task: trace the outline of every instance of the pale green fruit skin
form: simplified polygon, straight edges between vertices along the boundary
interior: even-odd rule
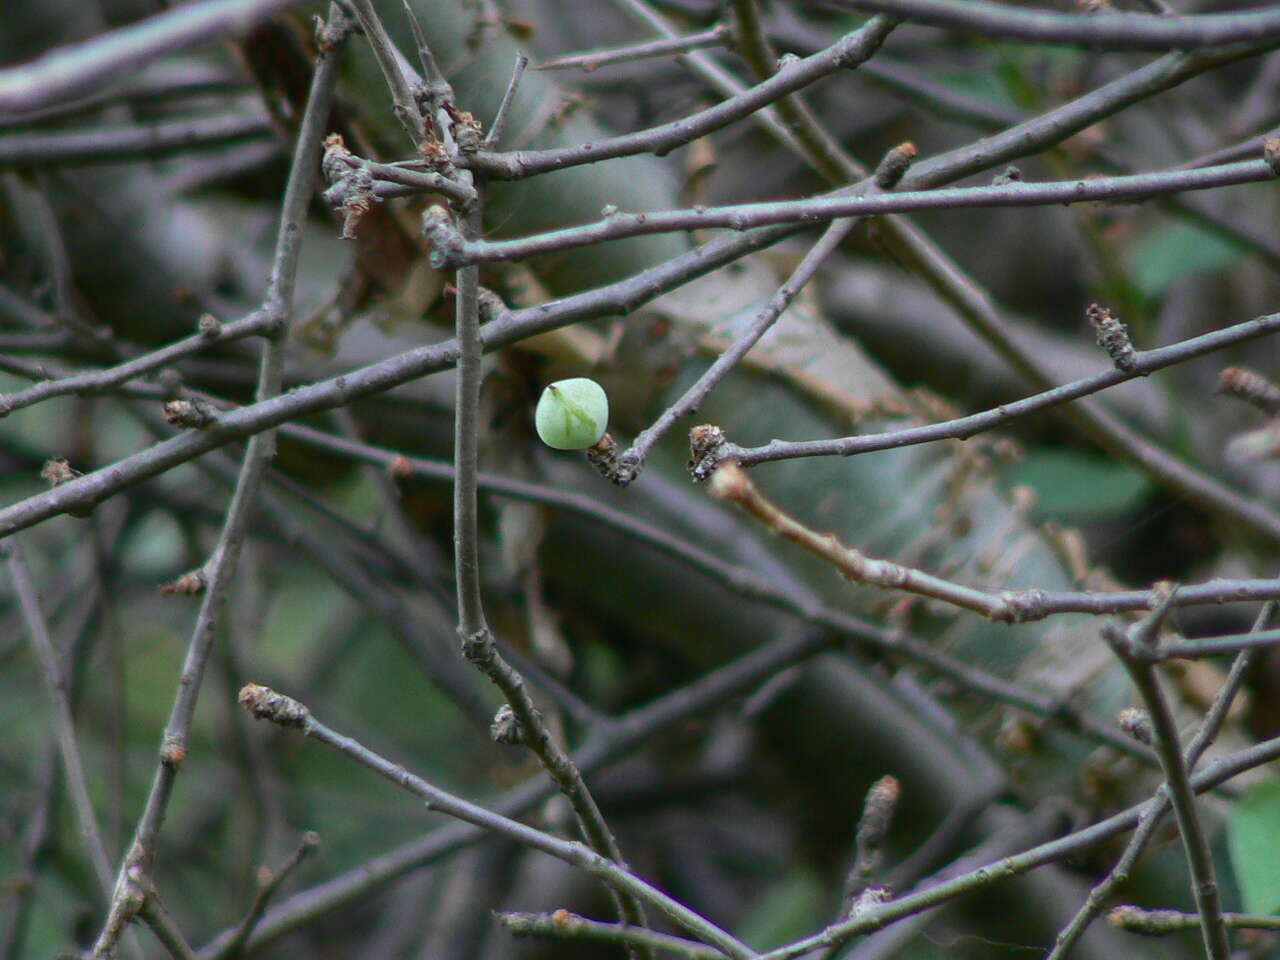
[[[584,449],[595,445],[604,435],[608,421],[608,400],[605,391],[598,383],[588,378],[570,378],[553,383],[544,389],[535,411],[535,424],[538,435],[548,446],[560,450]]]

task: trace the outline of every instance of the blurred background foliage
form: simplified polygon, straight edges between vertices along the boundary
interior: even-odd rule
[[[441,826],[422,806],[319,747],[249,722],[234,705],[243,681],[265,682],[302,699],[324,720],[444,787],[486,803],[537,772],[527,755],[491,743],[474,703],[499,704],[475,676],[468,689],[430,672],[431,651],[454,654],[449,483],[388,475],[284,436],[232,595],[165,830],[156,881],[179,925],[197,947],[240,920],[259,864],[280,864],[309,829],[322,840],[279,895],[285,903]],[[1142,797],[1152,781],[1135,762],[917,668],[832,637],[831,652],[666,728],[588,778],[633,867],[757,948],[786,943],[834,918],[865,788],[887,772],[904,781],[885,871],[900,887],[1001,836],[1044,838]],[[97,105],[0,129],[0,355],[61,366],[109,364],[117,347],[149,349],[190,332],[204,311],[230,322],[261,300],[317,5],[229,45],[200,47],[127,78]],[[769,578],[795,598],[895,626],[1038,691],[1078,699],[1105,722],[1131,697],[1087,617],[1008,627],[848,584],[688,484],[683,430],[665,440],[634,487],[615,491],[573,455],[550,455],[532,437],[532,407],[543,382],[590,373],[611,388],[615,432],[628,439],[670,403],[767,299],[805,249],[806,233],[617,318],[603,318],[497,352],[486,360],[484,470],[585,495]],[[786,510],[864,550],[984,586],[1068,589],[1082,581],[1062,552],[1062,527],[1080,531],[1096,583],[1272,575],[1276,546],[1184,501],[1047,414],[984,441],[759,467],[756,479]],[[1106,366],[1082,317],[1094,300],[1114,308],[1142,348],[1170,343],[1276,309],[1275,185],[1262,184],[1148,204],[931,213],[917,221],[1014,321],[1019,339],[1065,381]],[[740,597],[621,531],[565,509],[484,494],[485,603],[503,643],[541,665],[530,678],[554,726],[575,746],[590,732],[558,689],[608,714],[648,704],[753,648],[820,628]],[[93,797],[113,857],[122,853],[144,800],[194,612],[192,599],[157,591],[205,561],[226,506],[234,446],[120,493],[83,518],[58,517],[21,536],[70,679]],[[866,432],[1024,396],[1028,388],[918,277],[892,259],[874,223],[859,229],[754,356],[698,413],[742,445]],[[830,78],[805,95],[842,144],[867,166],[905,139],[930,157],[1069,100],[1149,61],[1150,56],[995,43],[907,24],[863,70]],[[604,948],[511,940],[488,912],[561,908],[608,919],[611,905],[595,883],[503,842],[489,841],[342,901],[308,922],[271,927],[255,956],[472,958],[617,955]],[[57,777],[44,687],[11,594],[0,608],[0,866],[8,957],[45,956],[91,943],[104,908]],[[448,279],[427,269],[415,224],[421,200],[383,204],[350,243],[318,200],[306,231],[287,381],[304,384],[449,335]],[[512,236],[591,219],[608,203],[634,210],[800,196],[826,188],[820,177],[748,122],[669,155],[613,161],[496,188],[487,231]],[[1017,165],[1028,180],[1168,167],[1275,127],[1279,63],[1273,54],[1237,62],[1124,111]],[[413,3],[464,108],[491,118],[519,48],[539,59],[641,39],[643,33],[611,5],[578,0],[471,3]],[[674,119],[718,99],[678,62],[657,59],[583,74],[528,73],[503,147],[575,143]],[[1228,362],[1274,371],[1275,345],[1257,341],[1112,390],[1104,402],[1174,454],[1264,499],[1275,494],[1276,467],[1227,458],[1225,442],[1260,419],[1212,390]],[[1109,847],[931,915],[891,948],[872,938],[846,956],[996,957],[1043,949],[1117,851]],[[38,494],[42,464],[55,456],[88,473],[171,434],[151,400],[63,397],[11,413],[0,425],[0,502]],[[122,162],[6,163],[6,135],[149,125],[223,113],[262,118],[259,132],[236,141]],[[307,425],[420,457],[450,457],[453,377],[446,372],[309,420]],[[483,281],[515,308],[612,282],[679,254],[703,238],[659,235],[485,271]],[[0,38],[0,61],[12,64],[154,12],[150,0],[12,0]],[[358,37],[350,49],[333,126],[384,161],[407,155],[371,57]],[[240,342],[177,365],[183,384],[235,403],[251,400],[256,350]],[[780,49],[806,55],[861,22],[850,15],[773,2],[765,19]],[[1189,905],[1177,847],[1169,836],[1125,894],[1160,905]],[[1275,735],[1278,672],[1268,659],[1250,680],[1254,709],[1228,741]],[[1177,625],[1189,635],[1247,630],[1250,608],[1182,610]],[[703,30],[722,15],[712,2],[668,0],[657,5],[683,31]],[[1097,926],[1077,956],[1141,956],[1148,945]],[[561,802],[547,800],[528,815],[546,829],[573,832]],[[403,50],[412,46],[399,5],[377,4]],[[1196,936],[1161,941],[1153,956],[1196,955]],[[28,383],[4,373],[0,391]]]

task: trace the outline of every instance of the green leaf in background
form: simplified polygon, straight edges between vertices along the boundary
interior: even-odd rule
[[[1036,507],[1038,515],[1069,523],[1103,520],[1134,508],[1153,488],[1144,476],[1122,463],[1078,451],[1044,447],[1030,447],[1022,460],[1006,471],[1004,479],[1008,486],[1023,485],[1033,487],[1037,496]]]
[[[1125,259],[1131,280],[1146,297],[1156,297],[1164,293],[1172,284],[1193,274],[1223,269],[1234,265],[1244,256],[1242,248],[1217,234],[1188,224],[1176,223],[1162,223],[1128,248]]]
[[[1277,840],[1280,836],[1280,780],[1270,780],[1253,786],[1234,804],[1230,818],[1228,832],[1229,849],[1238,884],[1242,892],[1245,910],[1250,913],[1269,914],[1280,911],[1280,858],[1276,854]]]

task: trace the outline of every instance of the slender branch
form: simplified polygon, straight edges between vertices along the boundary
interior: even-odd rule
[[[1046,960],[1063,960],[1094,919],[1105,907],[1115,889],[1128,881],[1130,873],[1154,836],[1170,805],[1167,789],[1162,788],[1156,794],[1122,854],[1105,877],[1091,889],[1087,899],[1070,921],[1056,936],[1054,946]],[[1204,721],[1185,751],[1185,761],[1188,769],[1193,769],[1217,736],[1253,663],[1256,651],[1248,650],[1237,656]],[[1259,613],[1254,623],[1254,632],[1261,631],[1273,621],[1280,608],[1278,601],[1268,601]]]
[[[391,95],[394,113],[410,138],[416,151],[427,141],[427,134],[423,116],[419,109],[395,47],[370,0],[348,0],[370,45]]]
[[[412,195],[418,193],[436,193],[441,194],[462,205],[468,205],[476,202],[477,196],[474,187],[434,171],[414,169],[401,164],[384,164],[363,159],[352,154],[346,154],[341,160],[353,169],[366,170],[373,179],[371,187],[375,195],[381,198],[389,198]],[[347,180],[339,179],[324,195],[326,201],[332,206],[340,206],[350,193],[351,187]]]
[[[280,867],[273,871],[263,867],[259,868],[257,879],[258,883],[253,899],[245,916],[226,945],[223,956],[236,957],[243,954],[249,938],[260,921],[271,899],[284,881],[320,843],[319,835],[314,832],[308,832],[290,856]]]
[[[678,58],[678,62],[685,65],[710,88],[725,97],[732,98],[748,89],[735,75],[721,66],[713,57],[701,51],[691,51]],[[611,0],[611,4],[639,26],[668,40],[678,40],[684,35],[670,21],[645,0]],[[799,150],[803,148],[775,105],[766,106],[751,115],[751,121],[776,142],[788,149]]]
[[[866,909],[859,916],[830,926],[818,933],[761,955],[757,960],[791,960],[816,950],[840,944],[855,936],[883,928],[898,919],[936,906],[1047,864],[1071,857],[1102,841],[1134,829],[1149,810],[1152,801],[1146,801],[1066,836],[1031,848],[1021,853],[998,860],[936,885]],[[1280,737],[1224,757],[1190,777],[1193,791],[1200,793],[1226,782],[1239,774],[1280,756]]]
[[[827,49],[787,65],[769,79],[704,111],[650,129],[582,145],[535,151],[521,151],[497,154],[483,152],[459,159],[459,163],[496,179],[517,179],[588,163],[642,153],[665,154],[698,138],[748,116],[776,100],[838,70],[855,67],[873,55],[898,21],[888,18],[875,18],[859,30],[849,34]]]
[[[10,851],[14,862],[8,874],[5,917],[0,925],[0,960],[17,960],[24,955],[23,948],[38,877],[37,864],[53,838],[57,797],[59,759],[57,747],[51,743],[46,749],[34,785],[37,796],[27,807],[26,820],[20,836],[10,843]]]
[[[34,126],[77,115],[96,111],[109,104],[142,104],[165,103],[210,95],[236,95],[246,93],[248,89],[242,78],[229,68],[189,61],[171,66],[157,65],[146,71],[144,76],[135,80],[126,80],[118,86],[105,86],[83,97],[31,112],[6,115],[0,119],[0,129],[11,129],[24,126]]]
[[[253,140],[269,139],[274,135],[269,119],[262,113],[226,113],[211,116],[139,126],[0,134],[0,166],[17,168],[46,167],[69,164],[110,163],[125,160],[145,159]]]
[[[1251,42],[1280,37],[1280,12],[1269,8],[1245,13],[1168,17],[1103,11],[1086,15],[1020,9],[976,0],[832,0],[837,6],[890,14],[927,24],[980,33],[986,36],[1035,43],[1067,43],[1102,49],[1161,50],[1224,46],[1232,43]]]
[[[54,397],[69,395],[91,395],[109,391],[129,381],[214,345],[265,333],[278,323],[278,318],[267,310],[259,309],[241,319],[224,325],[213,322],[201,322],[201,332],[106,369],[79,372],[44,381],[30,388],[6,395],[0,394],[0,418],[14,411]]]
[[[610,762],[673,723],[709,708],[822,649],[826,644],[819,633],[777,640],[654,702],[633,711],[594,733],[574,757],[581,769],[592,770]],[[296,895],[269,912],[249,946],[253,949],[341,905],[357,899],[408,871],[431,862],[483,837],[482,832],[457,824],[400,847],[308,891]],[[1062,839],[1026,851],[1011,866],[1018,873],[1074,855],[1098,843],[1133,829],[1151,806],[1149,800]],[[1280,737],[1224,757],[1191,778],[1198,793],[1217,787],[1242,773],[1280,758]],[[544,781],[529,781],[505,796],[494,808],[512,817],[538,803],[552,787]],[[880,926],[872,921],[861,926],[842,923],[795,946],[787,958],[822,948]],[[893,906],[893,919],[962,896],[978,877],[965,875],[921,904],[919,896],[906,902],[905,908]],[[220,960],[225,934],[199,951],[203,960]],[[987,875],[978,886],[992,882]]]
[[[1150,654],[1143,655],[1148,662],[1159,662],[1172,659],[1200,659],[1251,650],[1268,648],[1280,644],[1280,630],[1265,630],[1255,632],[1217,637],[1161,641]]]
[[[558,910],[550,914],[537,914],[514,912],[496,912],[493,917],[515,937],[537,937],[570,941],[595,942],[622,945],[641,945],[693,960],[714,960],[725,955],[720,951],[707,947],[700,943],[671,935],[624,925],[606,923],[576,915],[566,910]]]
[[[501,140],[519,86],[529,62],[527,55],[522,52],[517,54],[509,82],[490,125],[489,131],[479,145],[482,150],[493,150]]]
[[[329,728],[316,719],[303,704],[260,685],[248,684],[240,692],[240,702],[255,716],[286,727],[298,728],[307,736],[329,746],[424,800],[429,808],[548,854],[595,876],[620,893],[649,902],[699,939],[716,947],[725,955],[743,960],[755,957],[755,952],[707,920],[648,884],[615,862],[598,854],[583,844],[565,841],[467,801],[432,785],[402,767],[387,760],[352,739]]]
[[[1131,905],[1115,907],[1108,915],[1108,922],[1117,928],[1148,935],[1163,935],[1201,927],[1200,914],[1171,910],[1153,910]],[[1237,929],[1280,930],[1280,916],[1233,913],[1224,913],[1221,918],[1225,926]]]
[[[469,644],[492,642],[484,614],[479,575],[479,551],[477,523],[476,480],[478,465],[480,383],[482,374],[479,311],[479,270],[475,267],[463,267],[456,272],[456,320],[458,351],[454,430],[454,517],[455,573],[457,583],[458,631],[465,652]],[[465,230],[472,235],[480,230],[480,207],[478,203],[475,209],[467,214]]]
[[[686,686],[593,730],[587,742],[576,753],[574,759],[582,770],[595,770],[622,756],[658,732],[690,716],[713,709],[720,703],[762,682],[766,678],[825,649],[828,643],[816,631],[799,636],[790,636],[762,646]],[[252,950],[326,912],[363,897],[407,871],[442,858],[485,837],[484,831],[462,824],[452,824],[357,867],[313,889],[299,893],[269,911],[249,945]],[[511,790],[494,804],[494,810],[512,818],[519,815],[543,800],[556,787],[547,779],[539,776]],[[224,960],[225,933],[199,951],[204,960]]]
[[[90,795],[70,701],[67,679],[52,640],[27,563],[17,539],[13,539],[0,544],[23,618],[42,672],[51,709],[56,739],[64,773],[77,819],[85,854],[90,862],[104,898],[110,898],[114,880],[107,852]]]
[[[592,245],[604,241],[651,234],[717,228],[740,230],[783,224],[812,224],[842,218],[937,210],[1058,205],[1097,201],[1133,201],[1185,191],[1210,189],[1275,179],[1276,173],[1267,162],[1260,159],[1212,167],[1128,175],[1088,177],[1069,181],[1039,183],[1019,182],[981,187],[965,187],[865,195],[838,195],[805,200],[767,202],[674,211],[611,212],[598,222],[506,241],[463,241],[457,238],[443,238],[435,244],[431,262],[440,268],[453,268],[471,264],[515,260]]]
[[[602,67],[677,54],[693,50],[727,45],[730,31],[726,25],[720,24],[708,30],[675,38],[666,38],[614,48],[566,55],[537,64],[534,69],[542,71],[581,69],[586,72],[592,72]]]
[[[157,854],[158,839],[177,774],[187,755],[187,743],[205,668],[211,654],[230,581],[234,574],[266,464],[274,454],[274,436],[261,432],[250,439],[219,539],[201,572],[206,583],[164,735],[156,774],[128,854],[121,863],[108,915],[93,949],[93,957],[110,956],[125,923],[145,906],[151,893],[150,878]],[[273,314],[277,321],[263,347],[256,396],[259,403],[279,393],[282,384],[284,339],[292,313],[294,284],[306,210],[314,191],[323,127],[327,121],[337,77],[337,56],[349,23],[336,4],[329,5],[331,44],[318,54],[306,109],[299,125],[292,166],[283,201],[272,269],[263,309]]]
[[[138,912],[174,960],[197,960],[196,955],[188,943],[156,892],[152,889]]]
[[[795,543],[825,560],[852,582],[906,591],[976,612],[994,622],[1023,623],[1041,619],[1051,613],[1082,612],[1101,613],[1106,606],[1120,602],[1124,594],[1053,593],[1036,589],[993,592],[960,584],[890,561],[871,558],[839,542],[833,534],[818,533],[793,518],[763,496],[743,468],[733,461],[723,461],[711,476],[709,491],[716,499],[735,503],[759,520],[776,535]],[[1253,581],[1262,591],[1253,598],[1280,598],[1280,580]],[[1155,605],[1151,592],[1142,593],[1141,610]]]
[[[301,0],[202,0],[166,10],[146,19],[79,43],[47,52],[34,61],[0,70],[0,114],[29,112],[86,93],[114,77],[127,73],[168,54],[230,35],[242,35],[268,19],[292,7],[301,5]]]
[[[802,160],[829,183],[839,186],[865,177],[867,171],[824,126],[800,92],[779,100],[776,109],[779,117],[791,134],[795,148]],[[776,73],[780,66],[779,58],[766,32],[759,6],[754,0],[732,0],[733,47],[750,70],[753,78],[758,82]],[[875,63],[873,58],[863,66]]]
[[[881,433],[813,441],[792,441],[776,440],[758,447],[741,447],[729,442],[715,449],[698,469],[703,473],[721,459],[732,459],[747,467],[773,461],[812,456],[850,456],[948,439],[964,440],[1007,424],[1016,419],[1097,393],[1116,385],[1227,347],[1280,331],[1280,313],[1257,318],[1161,348],[1134,352],[1124,369],[1112,368],[1092,376],[978,413],[943,422]]]
[[[840,221],[829,226],[817,243],[813,245],[785,282],[774,294],[739,338],[718,357],[715,361],[681,397],[664,411],[655,422],[639,434],[629,448],[619,456],[617,469],[609,475],[611,480],[620,485],[627,485],[637,477],[652,447],[681,419],[696,411],[718,384],[731,372],[775,322],[799,294],[832,252],[843,242],[856,225],[857,221]]]
[[[569,801],[585,838],[595,851],[612,861],[625,866],[621,851],[576,765],[556,742],[526,688],[522,677],[500,654],[484,615],[480,576],[477,492],[482,341],[480,335],[479,268],[465,265],[456,272],[456,335],[459,348],[455,397],[454,454],[454,536],[458,623],[457,629],[463,655],[500,689],[513,713],[522,741],[531,749]],[[643,908],[636,896],[620,889],[615,894],[620,917],[627,925],[646,926]],[[465,240],[478,236],[482,228],[483,182],[475,183],[482,198],[464,213],[462,231]],[[443,85],[441,105],[452,118],[452,92]],[[647,950],[639,947],[639,956],[647,957]],[[424,218],[424,225],[433,219],[429,213]],[[425,58],[431,55],[422,43]]]
[[[1179,740],[1177,725],[1156,679],[1152,666],[1135,655],[1142,647],[1151,645],[1168,608],[1163,606],[1154,611],[1149,620],[1139,623],[1126,634],[1112,626],[1104,627],[1103,634],[1128,671],[1150,716],[1154,732],[1154,745],[1164,771],[1169,798],[1179,825],[1192,883],[1192,892],[1199,911],[1207,954],[1213,960],[1228,960],[1230,948],[1222,921],[1220,900],[1210,849],[1198,816],[1188,770]]]

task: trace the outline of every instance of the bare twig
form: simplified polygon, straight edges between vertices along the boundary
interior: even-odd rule
[[[1263,630],[1242,634],[1217,637],[1162,641],[1151,653],[1142,655],[1152,663],[1173,659],[1199,659],[1280,645],[1280,630]]]
[[[79,826],[85,853],[92,867],[104,898],[110,898],[114,878],[96,814],[93,808],[71,707],[67,680],[49,631],[27,563],[15,538],[0,544],[36,657],[40,664],[50,702],[59,754]]]
[[[350,0],[352,8],[367,38],[392,97],[393,111],[412,141],[415,150],[419,149],[428,139],[423,117],[394,46],[370,0]]]
[[[913,593],[972,611],[996,622],[1019,623],[1035,621],[1053,613],[1081,612],[1100,613],[1113,604],[1122,603],[1124,594],[1095,594],[1030,590],[993,592],[963,585],[890,561],[871,558],[837,540],[833,534],[821,534],[805,526],[763,496],[742,467],[732,460],[722,461],[711,476],[709,492],[717,499],[737,504],[760,521],[775,534],[793,542],[827,561],[850,581]],[[1280,595],[1280,580],[1253,581],[1260,590],[1251,599],[1273,599]],[[1140,603],[1123,609],[1150,609],[1155,603],[1150,592],[1142,592]]]
[[[270,139],[273,135],[271,124],[265,114],[236,112],[151,125],[63,131],[0,134],[0,166],[19,168],[35,167],[48,168],[69,164],[80,165],[152,158],[254,140]]]
[[[529,61],[527,56],[522,52],[517,55],[510,80],[490,125],[489,131],[479,145],[482,150],[493,150],[500,141],[516,95],[519,85]]]
[[[224,949],[223,957],[236,957],[241,955],[249,938],[260,921],[272,897],[278,890],[283,882],[319,844],[320,840],[318,833],[308,831],[292,854],[279,868],[273,871],[264,866],[259,868],[257,879],[258,885],[249,909]]]
[[[1226,960],[1231,951],[1222,921],[1220,900],[1210,851],[1196,808],[1188,770],[1179,740],[1177,726],[1150,664],[1140,660],[1140,649],[1152,646],[1169,607],[1167,603],[1153,611],[1150,617],[1124,632],[1111,625],[1104,627],[1103,634],[1129,672],[1151,718],[1154,734],[1154,745],[1164,771],[1169,799],[1177,818],[1191,877],[1192,892],[1199,912],[1207,954],[1213,960]]]
[[[238,35],[285,10],[300,4],[300,0],[205,0],[164,11],[149,18],[71,46],[51,51],[34,61],[0,70],[0,114],[29,112],[92,90],[95,86],[173,52],[229,35]]]
[[[260,309],[239,320],[226,324],[202,324],[199,333],[106,369],[80,372],[45,381],[22,391],[0,396],[0,417],[52,397],[71,395],[89,395],[109,391],[136,378],[214,345],[264,333],[279,321],[270,311]]]
[[[152,889],[138,912],[174,960],[198,960],[195,954],[154,889]]]
[[[254,715],[282,726],[300,729],[307,736],[329,746],[424,800],[429,808],[504,836],[577,867],[597,877],[622,894],[649,902],[695,936],[712,945],[728,956],[745,960],[756,956],[755,952],[713,924],[654,888],[615,862],[595,853],[583,844],[565,841],[462,799],[433,786],[402,767],[383,758],[356,741],[332,730],[315,719],[308,708],[298,702],[260,685],[248,684],[240,692],[240,701]]]
[[[776,321],[816,273],[819,267],[856,226],[856,221],[840,221],[829,226],[817,243],[808,252],[786,281],[775,293],[740,337],[718,357],[715,361],[681,397],[664,411],[654,423],[640,433],[630,447],[619,456],[617,468],[608,475],[616,484],[625,485],[637,478],[651,449],[680,419],[693,413],[722,380],[731,372]]]
[[[108,915],[92,952],[95,957],[110,956],[126,922],[144,907],[151,892],[150,877],[157,853],[158,838],[177,774],[186,757],[188,740],[201,682],[215,639],[229,583],[234,574],[265,466],[274,452],[274,436],[264,432],[250,439],[218,542],[201,571],[207,584],[195,622],[160,751],[160,763],[129,851],[120,866]],[[263,305],[277,319],[264,344],[257,388],[257,400],[265,400],[279,393],[282,381],[284,336],[289,326],[303,221],[313,192],[324,124],[327,120],[337,75],[337,55],[348,22],[336,4],[329,6],[332,45],[319,53],[307,106],[299,127],[292,168],[283,203],[271,276]]]
[[[946,439],[964,440],[1004,425],[1016,419],[1094,394],[1131,379],[1147,375],[1219,349],[1280,331],[1280,314],[1272,314],[1247,321],[1165,347],[1135,352],[1126,370],[1113,369],[975,414],[943,422],[881,433],[814,441],[773,441],[765,445],[747,448],[729,442],[711,451],[708,459],[698,465],[697,473],[704,474],[721,459],[732,459],[744,466],[808,456],[850,456]]]
[[[722,24],[706,31],[681,37],[636,43],[622,47],[565,55],[535,65],[536,70],[562,70],[579,69],[590,72],[606,66],[681,53],[693,50],[725,45],[729,37],[729,28]]]
[[[1092,888],[1087,899],[1070,921],[1058,934],[1047,960],[1063,960],[1093,920],[1105,907],[1114,890],[1128,880],[1131,871],[1154,836],[1163,818],[1171,806],[1167,790],[1162,788],[1153,798],[1125,849],[1106,876]],[[1217,737],[1253,662],[1255,651],[1247,650],[1237,656],[1226,679],[1216,696],[1200,728],[1184,752],[1187,769],[1194,769],[1204,753]],[[1259,613],[1254,623],[1255,632],[1261,631],[1271,623],[1280,609],[1280,603],[1269,601]],[[1178,595],[1174,593],[1167,595],[1171,601]]]
[[[1268,9],[1245,13],[1168,17],[1112,12],[1101,12],[1085,15],[1018,9],[976,0],[832,0],[836,5],[908,17],[914,21],[980,33],[984,35],[1035,43],[1067,43],[1105,49],[1169,50],[1224,46],[1234,43],[1251,42],[1280,37],[1280,12]]]
[[[692,960],[715,960],[725,955],[721,952],[697,942],[663,933],[593,920],[562,910],[549,914],[535,914],[511,912],[497,912],[493,917],[515,937],[538,937],[561,940],[595,942],[623,945],[637,944]]]
[[[465,166],[496,179],[518,179],[582,164],[641,153],[663,154],[750,115],[776,100],[838,70],[854,67],[873,55],[895,24],[891,18],[876,18],[861,29],[848,35],[827,49],[790,64],[771,78],[706,110],[651,129],[578,146],[503,154],[481,153],[465,158]]]
[[[477,526],[477,486],[479,435],[479,411],[482,347],[480,334],[479,273],[477,266],[465,266],[456,271],[456,332],[459,348],[455,397],[454,502],[455,571],[458,613],[458,632],[463,656],[493,682],[504,694],[521,734],[521,739],[535,754],[571,804],[582,831],[592,849],[616,863],[625,865],[619,846],[573,760],[560,748],[533,702],[520,675],[500,654],[485,617],[480,583],[479,538]],[[644,926],[646,921],[639,900],[626,890],[614,890],[621,919],[629,925]],[[480,235],[482,200],[464,213],[462,235],[468,240]],[[647,949],[637,946],[640,956],[647,956]]]
[[[611,212],[598,222],[508,241],[437,242],[431,262],[444,269],[470,264],[514,260],[573,249],[605,241],[659,233],[718,228],[742,230],[771,225],[820,223],[834,219],[934,210],[1055,205],[1097,201],[1131,201],[1190,190],[1210,189],[1274,179],[1275,173],[1265,160],[1253,160],[1213,167],[1108,177],[1104,176],[1049,183],[1018,182],[982,187],[965,187],[869,195],[839,195],[807,200],[744,204],[722,207],[700,207],[678,211]]]
[[[1199,913],[1190,913],[1174,910],[1151,910],[1132,905],[1124,905],[1114,908],[1108,915],[1108,922],[1117,927],[1136,933],[1151,935],[1163,935],[1197,928],[1202,925]],[[1236,929],[1280,930],[1280,916],[1233,913],[1224,913],[1221,918],[1225,926]]]
[[[1105,839],[1133,829],[1145,814],[1148,804],[1140,804],[1066,836],[999,860],[926,889],[868,908],[857,917],[833,925],[818,933],[761,955],[759,960],[791,960],[816,950],[840,944],[857,935],[879,929],[894,921],[1035,868],[1073,855]],[[1280,756],[1280,737],[1220,759],[1191,777],[1192,790],[1199,793],[1225,782],[1241,772]]]

